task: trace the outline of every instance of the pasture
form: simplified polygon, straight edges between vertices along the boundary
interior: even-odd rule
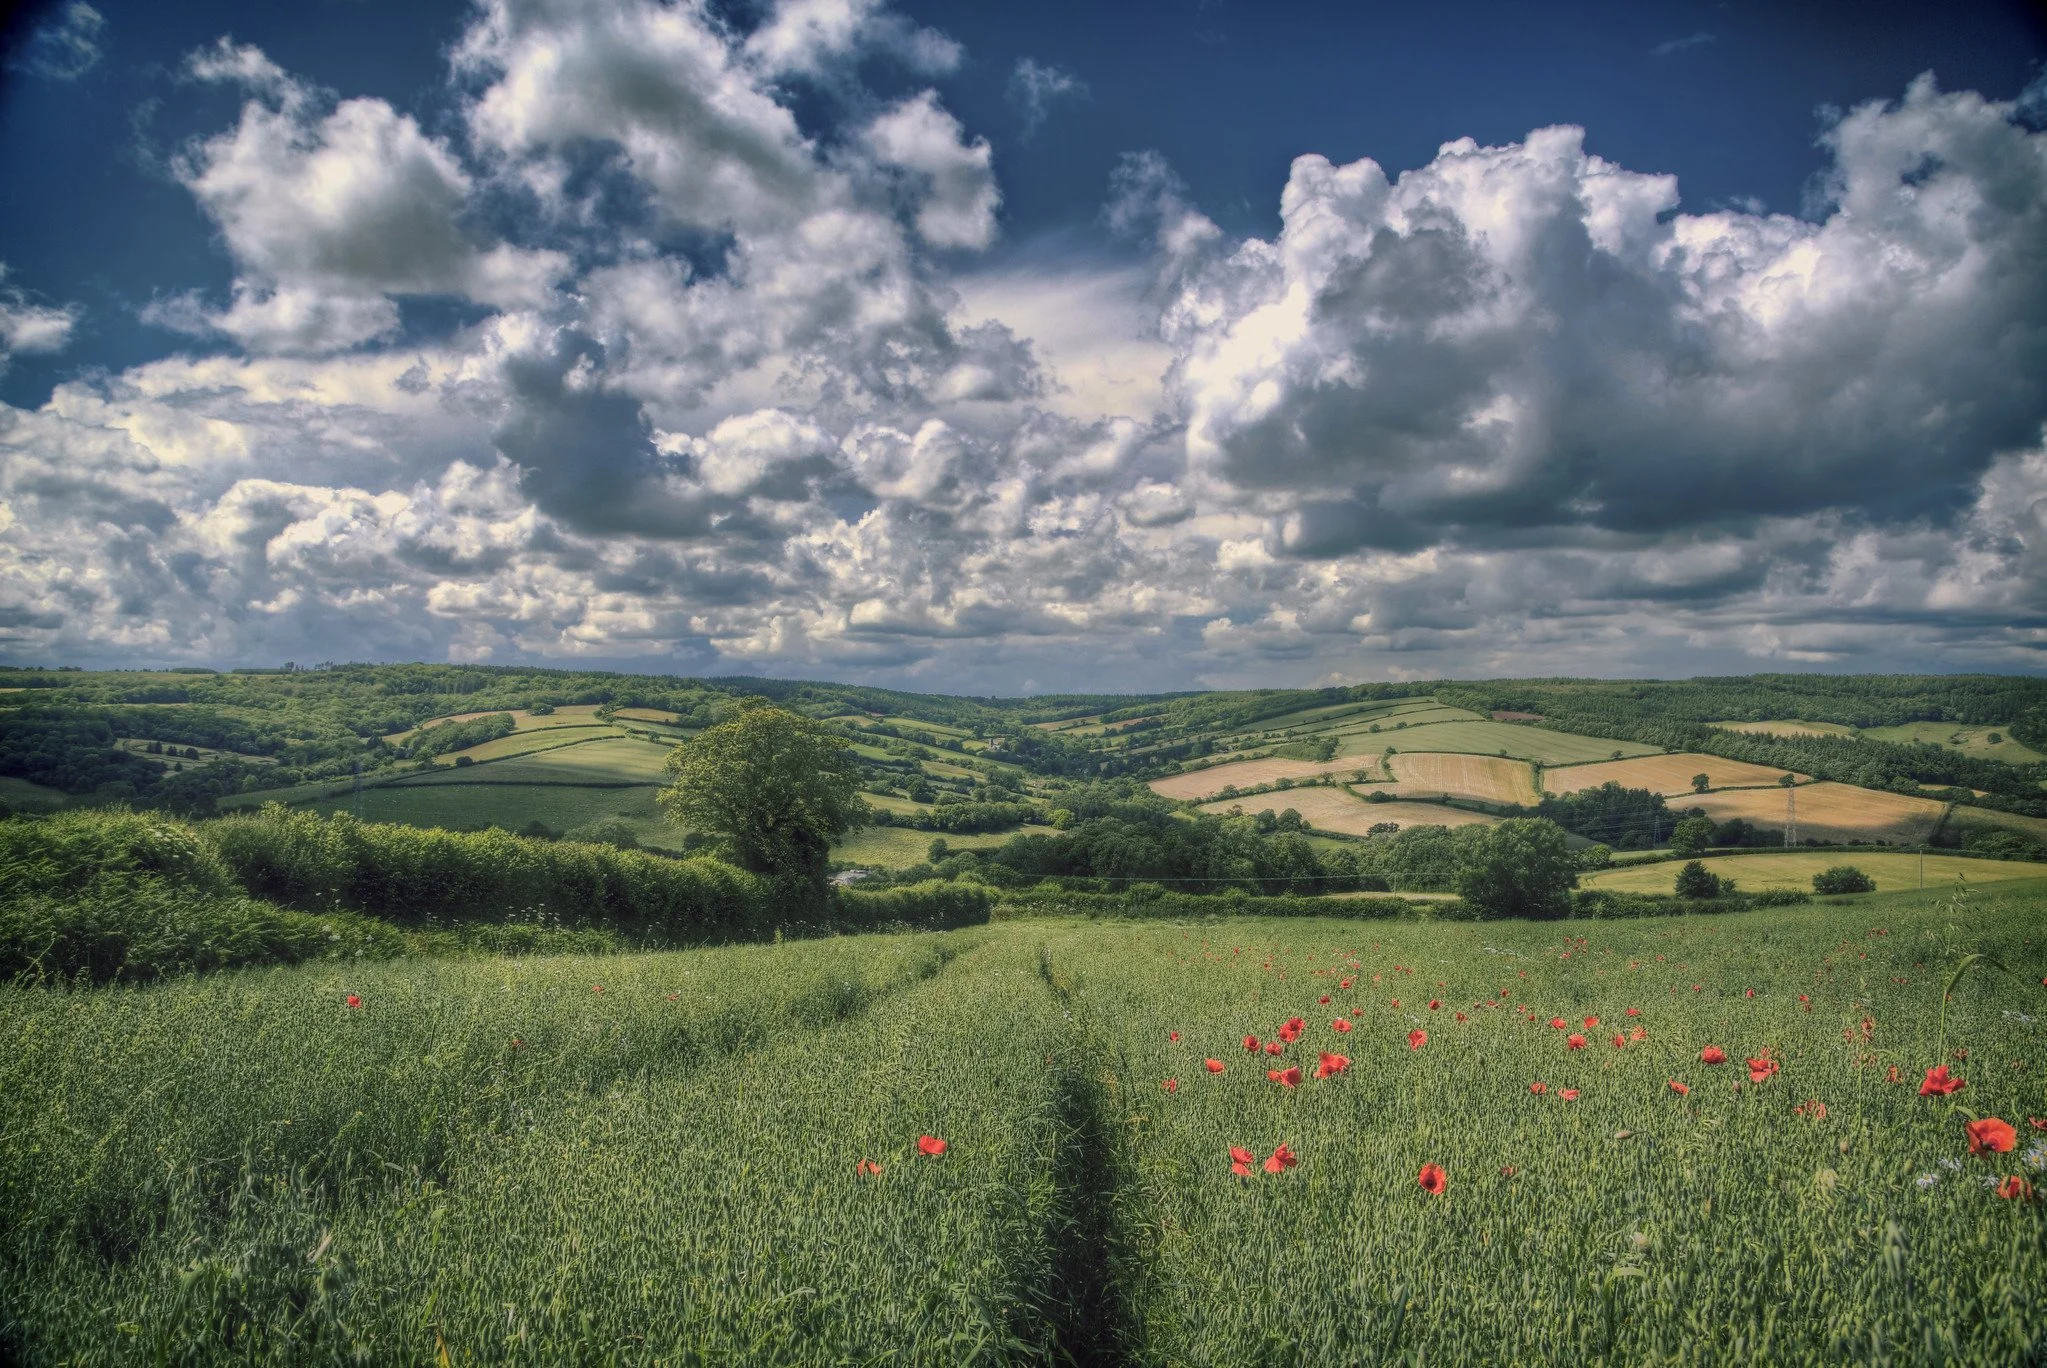
[[[1918,894],[1726,916],[1554,924],[1296,920],[1018,921],[962,932],[627,956],[305,967],[111,991],[0,988],[0,1315],[12,1357],[62,1361],[671,1362],[1758,1362],[1819,1365],[1850,1361],[2017,1363],[2047,1330],[2042,1206],[2013,1196],[2041,1177],[2038,1079],[2004,1063],[2038,1056],[2047,950],[2038,940],[2039,894],[1986,891],[1964,909]],[[2016,1145],[1972,1154],[1959,1104],[2016,1124]],[[1944,976],[1974,951],[1994,953],[2013,973],[1970,972],[1939,1019]],[[1957,1098],[1922,1097],[1916,1084],[1936,1060],[1968,1079]]]
[[[1616,782],[1627,788],[1647,789],[1673,799],[1693,794],[1693,777],[1703,772],[1708,776],[1710,789],[1775,786],[1786,771],[1698,753],[1681,753],[1672,755],[1652,755],[1631,759],[1549,768],[1542,774],[1542,787],[1548,793],[1561,795]],[[1794,779],[1803,783],[1809,776],[1795,774]]]
[[[1782,736],[1829,736],[1853,739],[1860,734],[1855,728],[1841,724],[1792,720],[1770,721],[1725,721],[1706,724],[1725,730],[1755,734]]]
[[[1706,867],[1718,876],[1735,879],[1743,892],[1793,888],[1811,893],[1813,875],[1838,865],[1851,865],[1869,875],[1881,893],[1920,889],[1946,890],[1965,880],[1971,885],[2047,878],[2047,864],[1974,858],[1940,853],[1925,854],[1856,849],[1844,850],[1714,855],[1706,857]],[[1674,860],[1580,875],[1580,887],[1637,893],[1670,893],[1683,862]]]
[[[1591,737],[1523,725],[1482,720],[1463,720],[1420,724],[1388,737],[1383,731],[1378,739],[1403,752],[1457,752],[1486,755],[1503,753],[1508,758],[1539,762],[1545,765],[1563,765],[1611,758],[1617,752],[1624,757],[1658,753],[1658,748],[1615,739]]]
[[[1052,835],[1057,831],[1052,827],[1027,824],[1013,831],[960,834],[931,832],[901,827],[870,827],[854,832],[832,848],[831,857],[837,861],[889,869],[905,869],[925,862],[933,840],[943,840],[951,851],[995,849],[1019,834]],[[878,801],[871,795],[864,795],[870,803]]]
[[[680,833],[655,807],[656,787],[586,787],[555,783],[412,783],[363,788],[360,811],[363,820],[468,831],[492,825],[517,832],[536,820],[559,832],[606,820],[624,821],[642,844],[672,848],[679,845]],[[297,804],[322,815],[356,810],[352,792],[344,785],[334,795]]]
[[[1718,823],[1738,817],[1760,826],[1781,828],[1786,821],[1787,794],[1795,794],[1799,836],[1834,843],[1885,841],[1894,844],[1918,844],[1927,841],[1939,824],[1945,806],[1939,801],[1884,792],[1831,782],[1801,785],[1789,791],[1781,788],[1725,790],[1684,798],[1677,806],[1686,809],[1697,808]]]
[[[1901,744],[1935,745],[1960,754],[2018,765],[2047,763],[2047,757],[2013,739],[2006,727],[1960,725],[1951,723],[1920,722],[1906,725],[1863,729],[1862,735],[1875,739]]]

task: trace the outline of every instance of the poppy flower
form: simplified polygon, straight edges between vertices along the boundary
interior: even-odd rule
[[[1587,1039],[1583,1034],[1573,1033],[1567,1039],[1567,1047],[1574,1051],[1585,1049],[1588,1043]]]
[[[1337,1018],[1331,1022],[1332,1029],[1339,1033],[1349,1033],[1352,1029],[1351,1021],[1344,1018]]]
[[[1276,1056],[1283,1054],[1284,1046],[1280,1041],[1277,1040],[1267,1043],[1264,1048],[1264,1052],[1269,1055]]]
[[[1250,1176],[1255,1157],[1250,1151],[1239,1146],[1229,1146],[1232,1172],[1238,1176]]]
[[[1894,1065],[1888,1067],[1886,1075],[1886,1082],[1892,1084],[1901,1084],[1906,1081],[1902,1075],[1898,1066]]]
[[[1415,1029],[1410,1031],[1407,1037],[1407,1042],[1411,1051],[1418,1051],[1427,1043],[1428,1035],[1424,1030]]]
[[[1283,1172],[1296,1166],[1298,1162],[1297,1158],[1285,1143],[1281,1143],[1263,1163],[1264,1172],[1275,1174]]]
[[[1941,1065],[1927,1070],[1919,1090],[1919,1096],[1947,1096],[1966,1087],[1966,1079],[1952,1078],[1946,1065]]]
[[[1340,981],[1339,985],[1340,989],[1348,990],[1352,987],[1353,979],[1346,978]]]
[[[351,1009],[359,1009],[362,1005],[362,1000],[357,994],[348,994],[345,999],[345,1006]]]
[[[1624,1048],[1627,1043],[1626,1035],[1616,1032],[1611,1040],[1612,1046],[1617,1049]]]
[[[1288,1020],[1282,1027],[1279,1033],[1281,1040],[1291,1043],[1297,1040],[1305,1032],[1305,1020],[1299,1016]]]
[[[1219,1074],[1224,1072],[1225,1067],[1222,1061],[1213,1058],[1209,1058],[1204,1061],[1205,1069],[1212,1074]]]
[[[1746,990],[1745,997],[1752,999],[1756,996],[1755,990],[1751,988]]]
[[[1435,999],[1431,999],[1428,1005],[1429,1010],[1436,1011],[1440,1009],[1441,1004],[1439,1000]]]
[[[1710,1065],[1722,1064],[1726,1062],[1727,1056],[1723,1049],[1715,1045],[1709,1045],[1702,1050],[1699,1057],[1701,1062]]]
[[[1400,1007],[1400,1001],[1397,997],[1391,1000],[1391,1007],[1396,1009]]]
[[[1177,1093],[1178,1085],[1176,1078],[1169,1078],[1163,1081],[1162,1086],[1163,1090],[1169,1094]]]
[[[1995,1190],[1997,1197],[2007,1200],[2031,1200],[2034,1195],[2032,1186],[2025,1180],[2016,1175],[2007,1175]]]
[[[1320,1061],[1315,1075],[1318,1080],[1324,1080],[1338,1073],[1345,1071],[1350,1067],[1351,1061],[1347,1056],[1326,1052],[1320,1052]]]
[[[1824,1103],[1816,1099],[1808,1099],[1793,1108],[1793,1114],[1800,1116],[1809,1116],[1817,1120],[1824,1120],[1828,1114],[1828,1109]]]
[[[2037,1130],[2047,1130],[2047,1117],[2040,1117],[2028,1116],[2027,1120],[2030,1127]]]
[[[942,1156],[947,1150],[948,1146],[946,1141],[929,1135],[920,1135],[917,1144],[920,1153],[932,1157]]]
[[[1169,1042],[1176,1043],[1180,1040],[1180,1031],[1173,1030],[1169,1032]]]
[[[592,984],[592,992],[600,995],[605,991],[601,984]]]
[[[1268,1078],[1290,1089],[1298,1086],[1302,1076],[1300,1068],[1296,1066],[1290,1066],[1283,1070],[1268,1070]]]
[[[883,1166],[879,1163],[863,1157],[857,1162],[855,1167],[856,1175],[863,1177],[871,1177],[878,1176],[883,1170]]]
[[[1328,995],[1323,995],[1318,1000],[1319,1005],[1327,1005],[1331,1000]]]
[[[1462,1022],[1469,1020],[1464,1012],[1459,1011],[1455,1013],[1455,1021]]]
[[[1779,1061],[1766,1055],[1759,1058],[1746,1059],[1751,1082],[1759,1084],[1765,1081],[1778,1072],[1781,1066]]]
[[[1518,1168],[1513,1165],[1505,1165],[1499,1170],[1502,1177],[1510,1178],[1514,1176],[1518,1173]]]
[[[1351,1012],[1351,1017],[1358,1018],[1362,1016],[1362,1008],[1353,1008]]]
[[[1600,1024],[1600,1019],[1595,1015],[1589,1015],[1584,1018],[1583,1025],[1588,1029],[1596,1029]]]
[[[1447,1174],[1441,1166],[1432,1162],[1424,1164],[1418,1173],[1418,1183],[1421,1188],[1432,1195],[1442,1195],[1447,1186]]]
[[[1688,1085],[1672,1078],[1668,1083],[1669,1089],[1680,1096],[1688,1096],[1690,1090]]]
[[[1560,1017],[1553,1017],[1550,1021],[1550,1026],[1555,1029],[1566,1029],[1568,1025],[1567,1021]]]
[[[1965,1127],[1971,1154],[1982,1154],[1986,1152],[2007,1153],[2015,1147],[2017,1135],[2015,1127],[1999,1118],[1988,1117],[1980,1120],[1968,1122]]]
[[[1243,1039],[1242,1044],[1246,1052],[1257,1053],[1262,1045],[1256,1036],[1247,1034]]]
[[[513,1049],[523,1049],[527,1045],[521,1037],[513,1036],[511,1043]]]
[[[1637,1007],[1631,1007],[1626,1010],[1626,1015],[1632,1017],[1641,1015],[1641,1009]]]
[[[1534,1081],[1529,1086],[1529,1090],[1532,1094],[1541,1095],[1548,1091],[1547,1084],[1541,1081]]]
[[[1580,1095],[1580,1090],[1575,1088],[1568,1088],[1560,1090],[1559,1095],[1565,1101],[1574,1101],[1578,1099]]]

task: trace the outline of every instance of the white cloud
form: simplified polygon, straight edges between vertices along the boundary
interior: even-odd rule
[[[1020,58],[1012,72],[1006,91],[1009,102],[1017,108],[1022,119],[1024,139],[1032,137],[1047,118],[1052,104],[1061,99],[1084,99],[1090,94],[1087,84],[1069,70],[1025,56]]]
[[[18,354],[47,354],[61,351],[69,342],[80,315],[77,307],[69,305],[54,307],[35,303],[20,291],[5,284],[7,272],[4,264],[0,264],[0,372],[4,372],[11,357]]]
[[[994,239],[1000,195],[992,171],[992,152],[985,138],[966,141],[961,123],[938,105],[936,93],[928,90],[904,100],[876,118],[867,128],[865,138],[879,163],[908,171],[924,182],[915,224],[926,242],[941,248],[983,249]]]
[[[11,65],[20,70],[52,80],[71,81],[83,76],[101,61],[105,19],[95,8],[81,0],[69,0],[54,18],[35,29]]]

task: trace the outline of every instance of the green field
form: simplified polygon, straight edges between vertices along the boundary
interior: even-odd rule
[[[1706,724],[1722,729],[1739,732],[1780,736],[1833,736],[1851,739],[1860,734],[1855,728],[1841,724],[1795,720],[1772,721],[1725,721]]]
[[[987,849],[997,848],[1018,834],[1052,835],[1056,829],[1044,826],[1027,825],[1011,831],[969,834],[940,833],[900,827],[869,827],[853,833],[831,850],[835,861],[894,869],[907,868],[925,861],[932,840],[943,839],[952,850]],[[867,801],[877,801],[870,794]]]
[[[467,767],[443,766],[435,772],[401,780],[395,787],[506,783],[615,784],[631,783],[657,785],[667,782],[665,761],[672,748],[632,737],[606,737]]]
[[[2047,864],[1981,859],[1945,854],[1920,855],[1866,850],[1836,850],[1711,856],[1705,863],[1718,876],[1735,879],[1742,890],[1797,889],[1811,892],[1813,875],[1838,865],[1852,865],[1870,876],[1880,892],[1915,890],[1923,886],[1943,890],[1964,879],[1973,884],[2047,878]],[[1682,862],[1674,861],[1610,870],[1581,876],[1581,886],[1624,892],[1670,893]]]
[[[12,1358],[33,1361],[683,1362],[1598,1363],[2018,1363],[2047,1336],[2042,1208],[1988,1191],[2000,1178],[2041,1178],[2039,1053],[2042,895],[1988,892],[1959,909],[1917,894],[1714,917],[1549,924],[1364,921],[1008,922],[975,931],[602,958],[302,967],[107,992],[0,988],[0,1324]],[[2017,1122],[2016,1150],[1972,1158],[1959,1109],[1911,1086],[1949,1050],[1970,1112]],[[1938,1040],[1943,975],[1979,949],[2012,969],[1962,978]],[[1306,1032],[1279,1060],[1243,1050],[1293,1016]],[[1740,1061],[1768,1053],[1782,1071],[1755,1083]],[[1320,1051],[1348,1057],[1344,1072],[1313,1077]],[[1424,1164],[1445,1171],[1441,1196],[1417,1183]],[[1574,1052],[1552,1014],[1586,1033]],[[1304,1064],[1296,1089],[1266,1076]]]
[[[1548,765],[1564,765],[1609,759],[1617,752],[1624,757],[1661,753],[1658,747],[1613,739],[1586,737],[1529,726],[1483,720],[1434,722],[1395,732],[1383,731],[1372,739],[1395,748],[1401,752],[1444,752],[1493,755],[1503,753],[1512,758],[1534,761]]]
[[[13,776],[0,776],[0,802],[22,810],[65,807],[71,802],[71,796],[58,789]]]
[[[655,787],[609,788],[577,787],[559,784],[502,784],[448,783],[366,787],[361,797],[361,816],[365,821],[401,823],[414,826],[472,829],[493,825],[517,832],[536,820],[559,832],[612,818],[626,822],[643,844],[672,848],[680,841],[676,829],[655,808]],[[345,788],[340,795],[302,804],[321,814],[355,811],[353,798]]]
[[[2047,756],[2016,742],[2005,727],[1965,726],[1949,723],[1920,722],[1907,725],[1864,729],[1860,734],[1874,739],[1900,744],[1932,744],[1965,755],[2023,765],[2047,762]],[[1993,735],[2001,738],[1996,744],[1989,740]]]

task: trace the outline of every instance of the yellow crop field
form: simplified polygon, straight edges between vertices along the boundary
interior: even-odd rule
[[[1692,777],[1705,772],[1713,789],[1774,786],[1785,771],[1764,766],[1697,753],[1679,753],[1546,769],[1543,775],[1543,790],[1558,796],[1616,781],[1626,788],[1648,789],[1671,798],[1693,794]],[[1807,776],[1797,774],[1796,779],[1803,782]]]
[[[1795,790],[1799,836],[1832,842],[1885,840],[1894,843],[1920,843],[1931,837],[1945,806],[1938,801],[1883,792],[1840,783],[1824,782],[1798,786]],[[1786,818],[1787,790],[1772,788],[1723,790],[1682,799],[1678,806],[1687,809],[1696,807],[1717,822],[1739,817],[1761,826],[1781,826]]]
[[[1402,752],[1388,758],[1387,765],[1397,782],[1380,786],[1400,797],[1443,796],[1472,798],[1482,801],[1532,807],[1539,801],[1530,762],[1476,754]]]
[[[1717,875],[1734,879],[1743,892],[1787,888],[1811,891],[1813,875],[1837,865],[1851,865],[1869,875],[1881,893],[1921,888],[1922,857],[1896,851],[1829,851],[1766,853],[1708,857],[1705,863]],[[2047,864],[1983,859],[1931,853],[1923,861],[1924,887],[1945,890],[1964,878],[1972,884],[2047,877]],[[1581,886],[1617,892],[1670,893],[1682,861],[1669,861],[1581,876]]]
[[[1499,818],[1430,803],[1408,801],[1366,802],[1341,788],[1316,787],[1256,795],[1241,799],[1222,800],[1202,805],[1203,812],[1226,814],[1235,807],[1250,815],[1268,808],[1276,812],[1292,808],[1315,829],[1359,836],[1367,835],[1371,826],[1391,822],[1403,829],[1423,825],[1458,826],[1493,823]]]
[[[1780,736],[1832,736],[1852,739],[1858,735],[1856,729],[1842,724],[1793,720],[1776,720],[1755,722],[1735,721],[1716,722],[1707,724],[1720,729],[1746,733]]]
[[[1217,796],[1227,785],[1240,789],[1273,782],[1283,778],[1299,780],[1330,774],[1347,777],[1357,769],[1375,769],[1379,760],[1375,754],[1347,757],[1325,762],[1273,758],[1237,761],[1151,781],[1149,786],[1162,796],[1183,801]]]

